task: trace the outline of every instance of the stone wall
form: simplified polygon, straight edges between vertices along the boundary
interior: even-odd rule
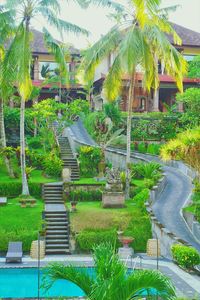
[[[192,232],[195,238],[199,241],[200,239],[200,223],[196,221],[196,220],[193,214],[189,212],[183,211],[183,216],[188,226]]]

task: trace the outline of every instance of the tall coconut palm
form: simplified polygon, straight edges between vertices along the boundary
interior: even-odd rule
[[[94,254],[95,274],[89,275],[87,270],[85,268],[81,269],[71,266],[55,263],[48,266],[44,279],[43,286],[48,289],[56,280],[61,279],[67,280],[72,282],[79,286],[85,294],[88,300],[129,300],[135,297],[144,297],[145,294],[153,295],[163,299],[175,299],[175,291],[173,286],[169,279],[158,271],[152,270],[139,270],[129,273],[124,264],[119,260],[118,255],[114,252],[113,247],[109,244],[102,244],[94,248]]]
[[[4,8],[13,15],[17,24],[17,30],[6,54],[5,61],[5,67],[3,74],[3,82],[6,86],[6,79],[9,78],[16,82],[18,92],[21,98],[20,129],[21,168],[22,178],[22,195],[29,195],[29,191],[25,169],[26,165],[25,154],[25,145],[24,122],[25,102],[28,100],[32,90],[32,83],[30,75],[30,70],[32,58],[31,47],[31,43],[32,37],[30,29],[31,23],[34,18],[42,18],[49,24],[57,29],[61,35],[65,32],[73,32],[77,34],[88,34],[87,31],[73,24],[63,20],[58,17],[61,9],[59,0],[6,0]],[[50,47],[55,56],[62,64],[64,69],[66,66],[65,57],[59,44],[55,42],[53,38],[46,28],[43,28],[44,37],[47,43],[47,46]]]
[[[130,155],[131,133],[132,102],[134,98],[134,88],[138,66],[143,74],[143,85],[149,92],[152,87],[155,91],[159,85],[159,80],[157,64],[156,60],[164,62],[166,73],[172,76],[175,80],[180,91],[183,89],[182,80],[187,68],[186,62],[181,55],[170,43],[166,35],[167,34],[173,35],[175,44],[181,44],[181,40],[167,20],[166,15],[160,12],[160,0],[133,0],[128,2],[128,8],[124,7],[121,20],[104,36],[89,49],[85,53],[81,68],[85,68],[85,75],[88,79],[93,78],[96,67],[100,64],[102,60],[110,54],[114,54],[114,61],[107,75],[104,85],[105,93],[108,101],[114,101],[119,95],[121,90],[123,75],[128,74],[130,79],[129,82],[129,92],[127,110],[128,110],[127,121],[127,144],[126,167],[126,198],[129,198],[130,174]]]
[[[10,85],[10,81],[7,81],[7,85],[5,89],[1,84],[2,83],[2,79],[3,67],[5,60],[5,47],[4,49],[5,41],[10,37],[11,37],[14,32],[13,21],[13,17],[11,13],[6,11],[5,11],[3,7],[0,7],[0,148],[2,148],[5,150],[7,145],[6,141],[6,137],[4,119],[4,106],[5,102],[9,99],[9,96],[11,96],[13,91]],[[6,155],[5,157],[5,162],[8,173],[11,178],[15,177],[14,176],[14,173],[11,165],[10,160]]]

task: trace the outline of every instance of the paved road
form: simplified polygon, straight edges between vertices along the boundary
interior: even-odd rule
[[[166,228],[172,232],[178,237],[184,240],[200,251],[200,242],[197,242],[185,222],[181,214],[181,209],[184,205],[192,191],[192,183],[190,178],[186,176],[177,169],[172,167],[166,166],[161,162],[163,164],[163,168],[167,178],[167,185],[163,192],[160,195],[156,202],[153,206],[154,213],[157,218]],[[88,134],[80,121],[72,126],[72,130],[75,137],[80,141],[86,143],[90,145],[94,145],[95,143]],[[132,155],[151,161],[155,161],[160,162],[159,158],[153,156],[136,153]]]

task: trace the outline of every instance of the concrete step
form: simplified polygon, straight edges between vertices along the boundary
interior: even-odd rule
[[[56,244],[62,244],[69,245],[69,240],[67,239],[49,239],[51,240],[47,239],[49,240],[46,239],[46,245],[47,245],[51,244],[49,245]]]
[[[69,224],[66,220],[62,219],[64,220],[60,219],[62,220],[55,219],[47,220],[46,218],[47,224],[48,225],[54,225],[54,224],[58,225],[56,224],[61,225],[68,225]]]
[[[62,249],[64,250],[60,249],[46,249],[46,254],[49,255],[58,255],[56,254],[62,255],[60,254],[66,255],[70,255],[71,254],[69,250],[70,249],[64,249],[66,250]]]
[[[66,235],[50,235],[46,236],[46,241],[49,240],[47,241],[52,240],[64,240],[69,239],[68,234],[64,234]]]
[[[55,244],[51,243],[51,245],[49,242],[47,245],[46,243],[46,247],[47,251],[49,249],[69,249],[69,243],[61,243]]]
[[[67,230],[66,229],[60,230],[48,230],[50,229],[46,230],[46,234],[47,236],[52,235],[57,235],[55,236],[63,235],[67,236],[68,234]]]

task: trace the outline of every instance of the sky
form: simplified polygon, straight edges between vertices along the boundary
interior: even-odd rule
[[[76,47],[80,49],[88,46],[97,41],[100,36],[108,31],[112,27],[113,23],[108,16],[109,14],[109,8],[100,8],[92,6],[86,10],[82,9],[76,4],[72,1],[60,0],[62,7],[61,18],[65,20],[80,26],[86,29],[91,33],[88,38],[81,36],[78,37],[71,34],[65,34],[64,39],[64,43],[72,43]],[[170,17],[169,19],[173,22],[186,27],[193,30],[200,32],[200,0],[162,0],[162,6],[181,5],[175,12],[170,13]],[[32,25],[37,29],[41,30],[45,23],[41,20],[35,20]],[[60,39],[55,30],[51,28],[49,28],[56,39]],[[126,0],[115,0],[116,2],[119,1],[126,3]],[[4,1],[5,0],[0,0],[0,3]]]

